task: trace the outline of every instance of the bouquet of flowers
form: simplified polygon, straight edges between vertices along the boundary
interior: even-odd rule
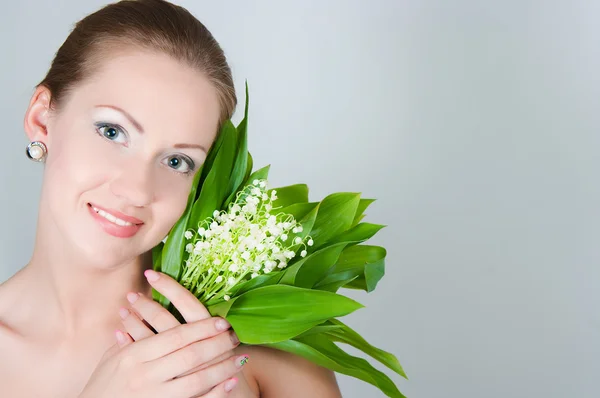
[[[395,372],[407,378],[396,356],[371,345],[357,333],[338,319],[364,306],[337,292],[343,288],[372,292],[383,275],[386,250],[382,247],[363,244],[385,226],[363,222],[364,211],[375,200],[361,198],[359,193],[334,193],[317,202],[309,202],[307,185],[299,184],[273,189],[268,188],[269,166],[253,171],[253,160],[247,148],[248,90],[247,84],[244,118],[237,127],[229,120],[223,126],[203,165],[195,176],[185,212],[172,229],[166,239],[153,250],[154,269],[170,275],[195,295],[207,308],[212,315],[227,318],[243,344],[262,345],[293,353],[331,370],[360,379],[377,387],[389,397],[404,397],[389,377],[362,358],[349,355],[335,343],[344,343],[359,349]],[[153,290],[153,298],[183,321],[180,315],[164,296]]]

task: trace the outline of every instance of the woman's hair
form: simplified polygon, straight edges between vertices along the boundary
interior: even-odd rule
[[[198,70],[206,76],[216,89],[219,99],[221,112],[219,126],[233,115],[237,102],[231,71],[223,51],[208,29],[186,9],[163,0],[126,0],[110,4],[80,20],[59,49],[45,78],[38,84],[47,87],[51,93],[51,109],[58,109],[69,92],[80,82],[92,76],[105,59],[118,52],[124,52],[140,49],[166,54]]]

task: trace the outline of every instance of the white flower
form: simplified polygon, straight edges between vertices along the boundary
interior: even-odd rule
[[[188,244],[187,244],[185,248],[186,252],[191,253],[193,251],[194,247],[195,246],[190,243]]]
[[[288,235],[284,233],[285,234],[282,234],[280,238],[281,238],[282,241],[286,241],[288,239]]]
[[[295,257],[295,253],[294,252],[290,250],[287,250],[284,252],[284,256],[288,259],[293,259],[291,258]]]
[[[224,297],[223,297],[225,301],[229,301],[230,300],[230,296],[228,295],[224,295]]]
[[[297,227],[294,227],[292,230],[293,233],[298,233],[299,231]]]
[[[259,185],[259,181],[260,180],[257,179],[253,180],[253,185]]]
[[[309,239],[308,243],[307,241],[308,246],[313,246],[314,242],[312,239]]]
[[[232,286],[235,284],[236,280],[235,278],[231,277],[229,277],[227,283],[227,285]]]
[[[221,213],[217,210],[216,209],[213,213],[213,217],[215,217],[215,218],[219,216],[220,214]]]
[[[261,181],[259,185],[260,185],[261,188],[265,188],[267,184],[266,183],[265,181]]]
[[[186,231],[184,235],[187,240],[188,238],[188,240],[192,238],[193,234],[191,231]]]
[[[216,278],[215,282],[217,283],[221,283],[223,281],[223,277],[220,275]]]
[[[251,278],[253,279],[258,276],[259,276],[259,274],[255,272],[251,274]]]
[[[217,258],[213,260],[213,264],[217,266],[221,264],[221,260]]]
[[[302,241],[303,240],[299,237],[297,237],[294,239],[294,243],[296,244],[300,244]]]
[[[300,257],[305,257],[307,255],[307,251],[306,250],[302,250],[300,254],[302,256]]]
[[[200,236],[204,236],[204,235],[206,231],[204,228],[200,227],[198,230],[198,235]]]

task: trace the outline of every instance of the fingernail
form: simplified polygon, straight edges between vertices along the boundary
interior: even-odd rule
[[[240,343],[239,339],[236,333],[232,330],[230,333],[230,338],[234,346]]]
[[[235,363],[237,368],[240,368],[244,366],[249,360],[249,356],[245,354],[241,356],[237,358],[236,357]]]
[[[131,292],[127,294],[127,300],[132,304],[136,302],[139,297],[140,296],[136,293]]]
[[[156,272],[152,270],[146,270],[144,273],[148,281],[153,282],[158,280],[160,276],[159,273]]]
[[[215,326],[217,330],[222,330],[220,331],[226,330],[231,326],[229,322],[224,319],[221,318],[217,320]]]
[[[235,386],[237,385],[238,381],[238,379],[234,377],[235,378],[232,378],[225,383],[225,391],[228,392],[232,391]]]
[[[122,319],[126,319],[130,313],[126,308],[122,308],[119,310],[119,314]]]
[[[119,330],[115,330],[115,333],[117,341],[119,344],[123,344],[127,341],[124,334]]]

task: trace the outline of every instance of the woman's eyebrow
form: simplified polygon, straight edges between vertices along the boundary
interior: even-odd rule
[[[144,133],[144,130],[140,123],[139,123],[127,112],[121,108],[113,105],[96,105],[95,108],[101,107],[110,108],[115,110],[123,114],[130,122],[140,133]],[[207,153],[208,151],[204,146],[196,144],[187,144],[184,143],[180,144],[175,144],[173,148],[196,148],[201,150]]]
[[[116,106],[112,105],[96,105],[95,108],[101,107],[110,108],[115,110],[123,114],[129,121],[140,133],[144,133],[144,130],[140,123],[137,122],[129,113],[122,109]]]
[[[185,144],[181,143],[183,144],[176,144],[175,143],[174,148],[196,148],[201,150],[205,152],[206,153],[208,152],[206,148],[204,146],[196,144]]]

